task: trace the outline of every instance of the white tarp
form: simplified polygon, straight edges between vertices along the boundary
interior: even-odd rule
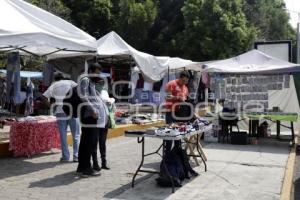
[[[202,71],[202,69],[203,63],[199,62],[195,62],[190,60],[183,59],[178,57],[158,57],[158,59],[166,60],[167,63],[170,71],[187,70],[198,71]]]
[[[112,57],[123,58],[129,58],[130,55],[134,60],[142,73],[146,79],[153,82],[161,80],[167,72],[167,60],[163,59],[159,59],[152,55],[138,51],[125,42],[118,34],[113,31],[100,38],[97,42],[97,53],[100,58]]]
[[[291,63],[272,57],[257,50],[252,50],[233,58],[218,61],[204,64],[204,72],[215,73],[221,73],[242,74],[270,74],[287,73],[300,72],[300,65],[298,64]]]
[[[50,13],[24,1],[20,0],[0,0],[0,50],[4,50],[17,49],[29,52],[33,54],[40,55],[50,54],[61,49],[65,49],[65,51],[60,51],[48,57],[53,58],[59,56],[66,56],[66,57],[78,55],[76,52],[89,53],[96,52],[96,42],[95,38],[62,19]]]
[[[272,57],[257,50],[252,50],[248,52],[232,58],[204,64],[203,72],[216,73],[245,74],[251,74],[255,75],[264,74],[288,74],[298,72],[300,72],[300,65],[291,63]],[[269,107],[270,110],[273,107],[279,107],[281,111],[288,112],[296,112],[300,118],[300,109],[297,95],[293,77],[294,76],[290,75],[290,88],[280,90],[268,91]],[[296,130],[300,128],[300,120],[295,123],[295,128]],[[274,131],[276,127],[274,124],[271,129]],[[248,125],[240,121],[240,125]],[[281,129],[286,131],[285,127]],[[290,124],[283,123],[283,124],[290,125]],[[245,129],[245,126],[241,127]]]
[[[152,82],[158,81],[164,78],[167,72],[169,67],[170,70],[176,70],[186,68],[187,71],[191,69],[197,71],[201,71],[202,63],[193,62],[189,60],[185,60],[180,58],[160,57],[154,56],[137,50],[132,47],[128,44],[116,33],[113,31],[100,38],[97,42],[97,52],[100,58],[105,58],[128,59],[133,58],[140,70],[146,79]]]

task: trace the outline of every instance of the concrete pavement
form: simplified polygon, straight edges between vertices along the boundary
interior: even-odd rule
[[[194,169],[200,173],[200,176],[185,182],[183,187],[179,188],[172,194],[170,188],[158,188],[155,181],[156,175],[139,174],[137,178],[137,183],[135,188],[131,188],[130,184],[134,172],[138,166],[141,156],[141,148],[134,138],[119,137],[108,140],[108,159],[112,170],[107,171],[101,170],[101,176],[84,179],[80,178],[75,175],[76,163],[72,163],[62,164],[58,162],[60,155],[59,151],[49,152],[30,158],[12,158],[0,159],[0,199],[46,199],[50,200],[61,199],[70,199],[74,200],[85,199],[126,199],[130,200],[139,199],[208,199],[208,200],[219,199],[241,200],[245,199],[260,199],[264,200],[279,199],[286,164],[289,152],[289,145],[285,143],[267,141],[261,145],[255,145],[237,146],[226,144],[206,144],[204,150],[208,158],[208,171],[205,173],[203,165]],[[147,139],[146,147],[146,151],[153,151],[159,146],[161,141],[156,139]],[[157,168],[161,159],[157,156],[147,157],[146,166]]]

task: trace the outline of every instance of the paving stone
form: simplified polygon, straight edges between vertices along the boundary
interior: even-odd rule
[[[28,158],[10,158],[0,159],[0,200],[9,198],[10,199],[45,199],[49,200],[62,199],[70,200],[93,199],[124,199],[129,200],[133,199],[154,200],[205,199],[236,199],[240,200],[265,199],[279,199],[285,167],[289,151],[288,145],[255,145],[237,146],[225,144],[206,144],[204,148],[208,159],[208,171],[205,173],[203,165],[194,169],[201,175],[183,183],[183,187],[177,188],[175,193],[172,194],[170,188],[161,188],[156,185],[155,179],[157,175],[149,175],[144,173],[138,174],[137,179],[136,186],[131,189],[131,182],[133,175],[141,160],[141,146],[137,143],[135,138],[120,137],[108,140],[107,145],[108,160],[112,170],[101,170],[101,176],[84,179],[74,175],[78,164],[72,162],[65,164],[58,163],[60,152],[56,150]],[[160,145],[162,141],[155,139],[147,139],[146,148],[146,152],[151,152],[157,149]],[[155,155],[146,158],[145,162],[149,168],[158,168],[161,158]]]

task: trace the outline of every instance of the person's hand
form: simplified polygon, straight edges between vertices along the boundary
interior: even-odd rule
[[[185,98],[181,96],[180,96],[178,97],[177,97],[179,101],[184,102],[185,100]]]
[[[97,119],[99,116],[97,112],[93,112],[92,117],[95,119]]]
[[[170,94],[169,93],[166,97],[165,96],[166,100],[171,100],[173,96]]]

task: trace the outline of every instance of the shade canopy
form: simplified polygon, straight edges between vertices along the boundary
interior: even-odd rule
[[[198,71],[202,71],[203,62],[196,62],[189,60],[184,59],[177,57],[168,57],[167,60],[170,71],[187,70]]]
[[[233,58],[208,63],[204,64],[204,72],[215,73],[221,73],[242,74],[278,74],[291,73],[300,72],[300,65],[292,63],[272,57],[260,51],[256,50],[252,50]]]
[[[197,71],[201,71],[202,64],[188,60],[183,59],[179,58],[161,57],[151,55],[137,50],[128,44],[116,33],[112,31],[98,40],[97,43],[97,53],[100,58],[110,60],[128,60],[133,59],[135,63],[138,67],[144,76],[147,80],[153,82],[161,80],[166,74],[169,68],[171,70],[177,70],[186,68],[187,70],[192,69]]]
[[[97,42],[97,53],[99,57],[103,59],[108,58],[112,58],[122,60],[128,60],[133,59],[146,79],[152,82],[161,80],[167,72],[167,60],[163,59],[159,59],[154,56],[137,50],[132,47],[128,44],[116,33],[113,31],[100,38]]]
[[[96,52],[96,39],[73,25],[58,17],[25,1],[19,0],[0,0],[0,50],[4,51],[7,50],[19,50],[23,52],[41,56],[49,54],[49,58],[52,58],[64,56],[68,57],[80,54],[91,54]]]

